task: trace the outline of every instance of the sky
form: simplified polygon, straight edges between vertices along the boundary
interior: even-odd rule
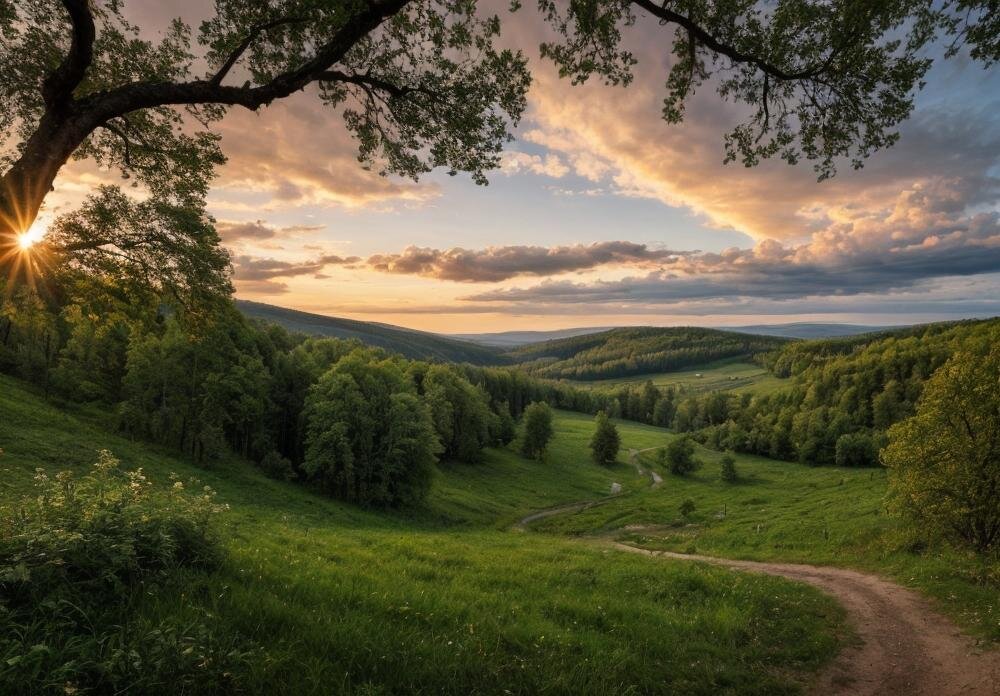
[[[526,48],[534,78],[525,115],[488,186],[478,186],[467,176],[434,172],[417,182],[378,176],[357,164],[357,147],[336,111],[324,106],[308,91],[255,113],[233,110],[219,126],[227,159],[209,195],[209,209],[232,256],[237,297],[323,314],[391,323],[430,331],[457,333],[621,325],[738,325],[800,321],[899,324],[1000,314],[1000,69],[988,70],[962,56],[936,62],[895,147],[875,154],[859,172],[844,163],[834,179],[818,183],[810,165],[767,162],[755,168],[723,164],[723,136],[739,119],[740,107],[722,102],[709,83],[692,99],[683,125],[668,125],[660,117],[669,52],[662,28],[641,21],[626,37],[639,62],[631,87],[572,86],[536,55],[544,34],[537,17],[527,10],[505,19],[505,41]],[[55,216],[111,174],[86,163],[73,163],[60,176],[45,216]],[[170,3],[133,2],[131,12],[145,32],[154,32],[176,14],[196,24],[205,5],[192,1]]]

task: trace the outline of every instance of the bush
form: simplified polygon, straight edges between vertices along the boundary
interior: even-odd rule
[[[521,445],[521,451],[524,456],[536,459],[541,458],[553,434],[552,422],[553,418],[551,408],[543,402],[533,402],[524,410],[524,430]]]
[[[878,452],[871,434],[862,432],[842,434],[837,440],[835,447],[835,462],[837,466],[854,467],[861,467],[874,466],[878,464]]]
[[[199,494],[189,494],[179,479],[164,493],[155,493],[141,469],[125,472],[119,471],[119,462],[110,452],[102,450],[91,473],[79,478],[67,470],[50,477],[40,469],[35,476],[36,495],[0,511],[0,588],[6,609],[28,608],[55,593],[66,592],[90,595],[111,594],[147,575],[182,566],[213,566],[220,558],[220,547],[210,519],[223,508],[214,502],[214,492],[206,486]]]
[[[616,427],[609,419],[604,411],[600,411],[596,417],[596,428],[590,443],[593,459],[598,465],[610,465],[614,463],[620,450],[620,437]]]
[[[296,479],[296,473],[290,460],[283,456],[275,450],[270,450],[262,459],[259,465],[261,469],[268,477],[279,480],[290,481]]]
[[[738,478],[738,473],[735,466],[735,460],[733,456],[727,453],[722,458],[720,462],[721,470],[721,477],[723,481],[730,482],[735,482]]]
[[[80,477],[67,470],[51,476],[40,470],[35,475],[35,494],[0,508],[0,693],[154,693],[168,683],[179,691],[221,692],[230,689],[237,672],[245,672],[251,656],[236,636],[215,637],[203,622],[187,623],[182,627],[137,617],[133,609],[161,586],[183,580],[187,589],[195,577],[189,570],[214,568],[222,559],[222,549],[213,518],[226,507],[216,503],[210,487],[190,491],[177,479],[169,489],[156,491],[141,469],[124,472],[110,452],[101,451],[93,469]]]
[[[682,516],[686,519],[688,519],[692,513],[696,510],[696,506],[693,500],[689,499],[685,499],[678,508]]]
[[[690,436],[684,436],[672,440],[667,446],[665,452],[666,463],[671,473],[677,475],[684,475],[697,469],[701,465],[694,457],[695,446],[694,441]]]

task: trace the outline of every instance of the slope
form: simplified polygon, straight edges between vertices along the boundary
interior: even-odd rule
[[[510,452],[495,452],[480,466],[443,468],[426,507],[404,513],[383,513],[337,504],[296,486],[267,479],[235,458],[202,470],[164,451],[117,437],[100,427],[114,418],[103,411],[69,412],[39,399],[21,383],[0,376],[1,499],[7,502],[30,490],[33,471],[88,467],[97,448],[111,448],[129,468],[141,466],[152,480],[166,484],[169,472],[204,480],[230,505],[224,535],[228,559],[217,572],[187,572],[173,581],[126,596],[103,617],[88,616],[53,633],[6,634],[0,644],[0,691],[13,694],[27,690],[87,693],[88,682],[78,675],[100,674],[108,650],[124,649],[129,661],[142,666],[142,685],[115,684],[134,693],[176,692],[317,693],[553,693],[794,694],[838,649],[841,611],[830,600],[812,589],[775,579],[680,563],[658,564],[574,542],[496,529],[528,508],[603,494],[612,477],[635,491],[640,484],[625,465],[605,471],[585,459],[590,419],[559,416],[554,444],[546,463],[526,462]],[[188,672],[177,670],[173,652],[196,656],[190,670],[216,670],[220,679],[199,690]],[[63,662],[82,640],[96,642],[91,661],[66,666]],[[655,429],[638,427],[633,434],[653,438]]]
[[[521,363],[522,367],[539,376],[558,379],[592,380],[617,378],[651,373],[666,372],[729,358],[749,358],[757,354],[779,348],[787,343],[787,339],[751,335],[694,327],[635,327],[615,329],[599,333],[554,340],[522,347],[505,353],[508,357]]]
[[[438,362],[466,362],[477,365],[494,365],[507,363],[498,350],[466,341],[444,337],[435,334],[375,323],[332,317],[243,300],[235,300],[238,309],[248,317],[280,325],[289,330],[315,336],[324,336],[345,339],[356,339],[367,345],[380,347],[412,359],[426,360]]]

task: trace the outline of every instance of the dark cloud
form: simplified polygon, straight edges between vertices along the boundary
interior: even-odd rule
[[[625,241],[609,241],[592,244],[550,247],[538,246],[513,246],[491,247],[480,250],[457,248],[442,250],[412,246],[397,254],[381,254],[368,257],[367,264],[371,269],[389,273],[414,275],[461,282],[498,282],[518,276],[547,276],[570,272],[587,270],[606,265],[648,266],[668,262],[694,252],[650,248],[646,245]]]
[[[775,242],[764,243],[751,250],[731,250],[718,254],[704,254],[678,261],[671,266],[639,277],[589,283],[547,281],[532,287],[499,289],[460,298],[475,303],[489,302],[527,304],[542,302],[552,304],[652,304],[671,305],[700,300],[736,301],[743,298],[785,300],[822,296],[838,297],[909,289],[932,279],[992,273],[1000,269],[1000,226],[994,213],[982,226],[984,232],[991,230],[994,234],[969,238],[969,230],[956,231],[947,239],[933,235],[926,238],[932,242],[892,247],[881,252],[868,250],[825,257],[817,256],[807,247],[785,247]]]
[[[254,257],[247,255],[237,255],[233,257],[234,278],[240,285],[240,290],[255,291],[251,283],[268,283],[277,278],[288,278],[308,275],[322,277],[322,272],[327,266],[355,264],[362,259],[356,256],[346,257],[329,254],[305,261],[286,261],[270,258]]]

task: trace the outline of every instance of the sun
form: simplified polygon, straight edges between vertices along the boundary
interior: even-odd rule
[[[17,239],[18,247],[23,251],[28,251],[37,243],[41,240],[44,235],[44,231],[38,226],[33,226],[26,231],[18,235]]]

